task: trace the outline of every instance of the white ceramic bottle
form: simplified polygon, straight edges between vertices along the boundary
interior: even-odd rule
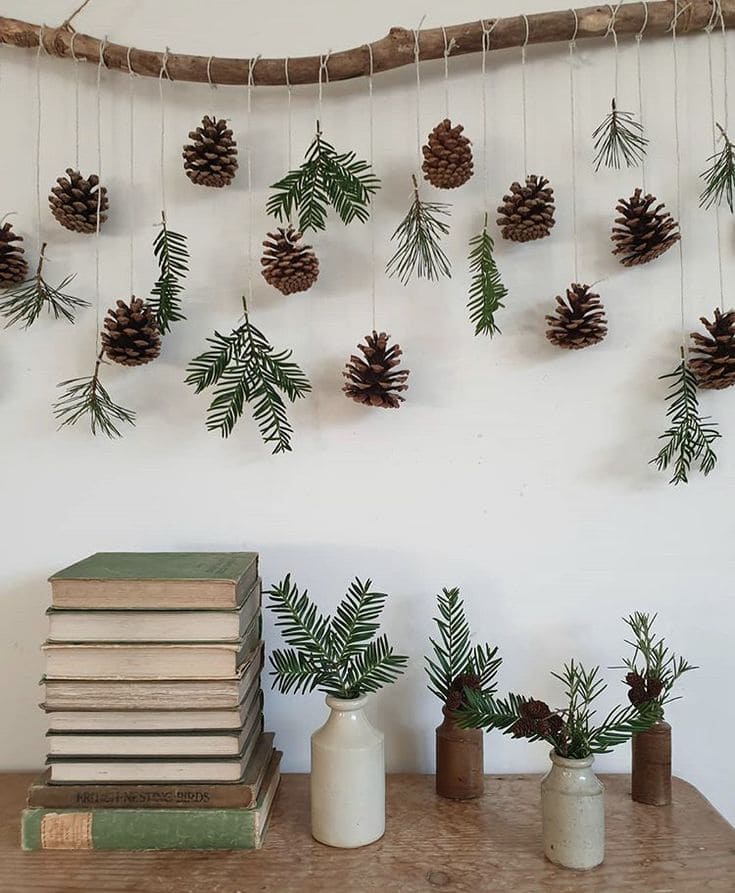
[[[556,864],[571,869],[590,869],[602,863],[604,856],[604,787],[592,770],[593,756],[583,759],[565,759],[552,751],[550,755],[552,766],[541,783],[544,852],[547,858]]]
[[[311,736],[311,829],[315,839],[330,846],[348,848],[364,846],[382,837],[385,827],[385,790],[384,735],[370,724],[365,714],[366,696],[348,700],[327,696],[326,702],[331,711],[326,723]]]

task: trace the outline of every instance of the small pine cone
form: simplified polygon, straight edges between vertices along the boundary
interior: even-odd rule
[[[93,173],[86,178],[72,168],[67,168],[65,177],[59,177],[49,196],[49,204],[52,214],[61,225],[72,231],[88,234],[95,233],[98,227],[98,210],[100,227],[107,219],[106,211],[109,205],[106,188],[99,185],[99,177]]]
[[[410,370],[397,369],[402,353],[400,346],[396,344],[388,349],[387,344],[390,336],[385,333],[373,331],[371,335],[366,336],[364,345],[359,343],[358,347],[364,355],[364,359],[352,354],[343,374],[346,381],[342,389],[346,395],[355,401],[366,405],[387,408],[398,408],[404,399],[399,393],[408,389],[406,382]]]
[[[689,367],[696,377],[698,386],[704,389],[723,389],[735,385],[735,311],[722,312],[718,309],[714,309],[714,319],[711,323],[704,317],[699,318],[709,333],[709,337],[697,332],[691,333],[691,338],[696,343],[692,346],[689,362]]]
[[[537,725],[536,721],[531,719],[521,717],[511,726],[510,730],[513,737],[518,738],[531,737],[537,733]]]
[[[590,286],[573,283],[566,291],[566,299],[556,296],[557,305],[555,315],[546,315],[547,325],[546,336],[549,341],[559,347],[570,349],[581,349],[601,342],[607,333],[607,327],[604,309],[598,295],[590,291]]]
[[[462,135],[464,128],[459,124],[453,127],[449,119],[445,119],[433,129],[428,138],[428,144],[422,147],[424,159],[422,166],[426,180],[438,188],[449,189],[461,186],[470,179],[473,173],[473,159],[469,139]]]
[[[107,358],[116,363],[128,366],[136,366],[146,364],[160,355],[161,340],[154,314],[150,306],[142,300],[132,297],[129,305],[120,299],[116,303],[116,308],[108,310],[108,315],[104,321],[104,330],[101,334],[102,349]]]
[[[634,687],[640,686],[645,684],[643,677],[637,672],[632,671],[626,674],[625,681],[629,686]]]
[[[474,673],[464,673],[458,675],[452,682],[451,689],[462,693],[466,687],[467,688],[479,691],[480,687],[480,679],[478,675]]]
[[[649,700],[655,699],[662,693],[663,685],[659,678],[648,675],[646,683],[647,696]]]
[[[635,685],[631,687],[628,693],[628,697],[631,703],[635,706],[640,706],[648,701],[649,699],[648,693],[645,684]]]
[[[0,290],[25,281],[28,271],[28,265],[23,255],[25,249],[10,243],[23,241],[23,237],[14,233],[10,223],[6,222],[0,229]]]
[[[552,713],[546,720],[549,726],[550,734],[557,736],[561,733],[565,726],[564,720],[557,713]]]
[[[278,227],[277,233],[268,233],[268,239],[262,243],[266,250],[261,260],[263,268],[261,272],[266,281],[285,295],[307,290],[316,282],[319,272],[319,262],[310,245],[298,245],[298,240],[302,238],[302,234],[289,225],[288,229]]]
[[[553,189],[548,187],[548,180],[542,176],[530,175],[526,177],[524,186],[517,182],[511,184],[509,193],[503,196],[503,204],[497,208],[499,216],[496,222],[501,229],[503,238],[519,242],[525,242],[542,238],[548,236],[554,224],[554,206]]]
[[[662,254],[680,240],[678,225],[669,212],[663,210],[666,206],[662,203],[655,205],[657,200],[651,193],[643,196],[641,188],[636,188],[633,195],[627,200],[621,198],[615,210],[622,216],[615,218],[611,239],[617,244],[612,253],[618,256],[620,263],[628,267],[649,262]]]
[[[543,701],[531,699],[521,705],[519,709],[520,715],[525,718],[535,720],[548,718],[551,713],[549,706]]]
[[[446,703],[445,706],[447,711],[452,712],[460,709],[463,705],[463,696],[461,691],[453,689],[450,689],[446,699]]]
[[[204,115],[201,125],[189,133],[189,137],[193,142],[184,146],[182,155],[186,174],[194,184],[212,187],[222,187],[230,184],[234,179],[238,166],[236,142],[233,138],[233,132],[228,126],[225,120]]]

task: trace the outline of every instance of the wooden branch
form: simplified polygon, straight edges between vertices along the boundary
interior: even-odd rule
[[[77,32],[67,23],[56,29],[0,16],[0,43],[18,47],[35,48],[42,39],[44,49],[52,56],[72,59],[72,37],[74,57],[97,64],[102,49],[106,68],[127,72],[129,61],[134,74],[159,78],[165,58],[165,74],[170,80],[208,83],[208,69],[213,83],[225,85],[242,85],[248,82],[249,59],[198,56],[147,51],[101,41],[97,38]],[[414,64],[414,31],[394,26],[387,36],[371,44],[375,73]],[[574,13],[570,9],[528,15],[528,43],[533,44],[569,41],[574,33]],[[369,73],[370,54],[366,45],[330,54],[328,61],[329,80],[343,80],[365,76]],[[710,22],[714,0],[678,0],[677,35],[703,31]],[[608,37],[613,6],[602,5],[577,9],[577,39]],[[488,39],[490,50],[521,47],[527,34],[523,15],[498,19]],[[452,56],[481,52],[484,25],[478,21],[446,27],[447,40],[453,41]],[[645,37],[669,33],[674,14],[675,0],[650,0]],[[644,2],[629,2],[619,7],[615,19],[615,31],[619,35],[640,33],[645,21]],[[259,86],[286,84],[286,59],[258,59],[253,70],[253,83]],[[313,84],[319,81],[320,56],[289,58],[288,79],[291,84]],[[421,61],[442,58],[444,51],[443,28],[421,30],[419,37]],[[735,27],[735,0],[720,0],[725,28]],[[495,19],[486,19],[485,28],[491,27]]]

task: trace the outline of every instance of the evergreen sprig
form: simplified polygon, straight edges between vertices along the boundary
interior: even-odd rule
[[[213,337],[206,339],[212,347],[191,360],[185,382],[192,385],[197,393],[216,385],[213,397],[208,409],[207,430],[218,430],[223,437],[228,437],[243,413],[246,402],[251,405],[253,415],[265,443],[273,444],[273,454],[290,450],[293,430],[287,415],[284,397],[291,402],[304,397],[311,391],[311,385],[299,366],[290,360],[292,350],[275,351],[262,332],[253,325],[245,311],[243,324],[226,336],[215,331]]]
[[[735,181],[735,146],[731,141],[723,128],[717,124],[723,144],[721,150],[706,159],[712,164],[700,176],[705,182],[705,187],[700,196],[700,206],[706,208],[722,204],[723,197],[732,213],[734,209]]]
[[[624,161],[627,167],[635,167],[641,163],[646,153],[646,147],[649,141],[643,134],[643,127],[634,117],[632,113],[621,111],[616,107],[616,102],[613,97],[610,112],[593,133],[595,154],[594,163],[596,172],[602,166],[619,169]]]
[[[267,201],[266,210],[280,221],[291,220],[294,215],[298,216],[298,230],[325,230],[328,210],[331,205],[344,225],[356,219],[363,223],[368,219],[371,198],[380,187],[380,180],[375,176],[369,163],[357,158],[354,151],[340,153],[324,139],[318,121],[316,134],[306,153],[305,160],[299,168],[290,171],[280,180],[271,187],[275,192]]]
[[[442,218],[450,215],[450,204],[434,202],[425,202],[420,199],[417,181],[413,176],[413,199],[408,212],[392,235],[391,241],[398,239],[398,247],[386,266],[387,275],[391,277],[396,275],[404,285],[408,283],[414,273],[420,278],[432,280],[451,276],[451,268],[449,260],[440,243],[441,238],[449,233],[449,225]]]
[[[276,618],[275,623],[290,648],[274,650],[270,657],[275,687],[282,692],[310,692],[317,689],[329,695],[345,699],[355,698],[394,682],[405,668],[408,658],[395,653],[386,636],[376,636],[387,595],[373,590],[371,580],[362,581],[356,577],[332,617],[321,614],[306,590],[301,594],[288,574],[283,580],[269,589],[270,606]]]
[[[60,421],[59,429],[74,425],[83,418],[88,418],[92,435],[101,433],[110,438],[122,436],[118,427],[119,423],[135,424],[135,412],[115,403],[112,399],[100,380],[101,354],[97,359],[92,376],[62,381],[57,387],[67,389],[53,406],[53,415]]]
[[[159,268],[159,276],[151,291],[152,298],[149,303],[156,316],[159,332],[163,335],[170,331],[172,323],[186,319],[181,306],[181,295],[184,290],[182,282],[188,272],[189,255],[186,236],[168,229],[165,213],[163,211],[161,225],[153,244],[154,252]]]
[[[686,483],[693,464],[699,463],[699,470],[706,476],[715,468],[717,457],[711,445],[720,435],[710,417],[703,417],[699,415],[696,379],[683,358],[673,372],[660,376],[660,380],[673,379],[666,397],[668,405],[666,412],[672,423],[658,439],[667,441],[651,462],[661,471],[673,464],[674,472],[670,484]]]
[[[507,295],[507,290],[503,284],[494,257],[494,243],[487,229],[487,213],[482,231],[470,240],[470,251],[469,258],[471,278],[468,306],[470,320],[475,326],[475,335],[484,334],[491,336],[501,332],[495,320],[495,313],[504,307],[503,300]]]

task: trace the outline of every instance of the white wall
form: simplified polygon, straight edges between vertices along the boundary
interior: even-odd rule
[[[366,411],[340,392],[342,364],[370,327],[369,230],[335,222],[315,240],[323,269],[317,288],[286,299],[256,279],[252,314],[276,345],[290,345],[314,383],[314,396],[293,409],[294,452],[273,458],[247,418],[227,442],[204,430],[205,402],[183,385],[184,367],[214,328],[225,329],[236,320],[246,279],[247,207],[244,175],[226,191],[195,189],[180,169],[180,146],[203,113],[230,116],[244,146],[245,90],[175,85],[166,90],[168,139],[166,176],[170,225],[189,235],[192,255],[185,321],[167,338],[163,359],[144,369],[105,369],[106,382],[118,400],[136,409],[139,423],[121,441],[93,440],[82,427],[57,433],[49,408],[59,380],[90,373],[96,314],[86,311],[74,328],[45,320],[29,331],[4,330],[0,363],[3,446],[0,480],[4,511],[0,597],[0,768],[29,769],[42,764],[44,716],[37,708],[49,573],[95,550],[257,549],[267,584],[290,572],[329,609],[356,573],[391,593],[385,628],[414,662],[404,679],[374,700],[373,719],[386,731],[390,768],[431,771],[438,706],[425,689],[421,659],[431,627],[434,593],[443,585],[461,585],[479,639],[497,642],[506,659],[500,684],[558,702],[560,691],[548,674],[570,656],[609,667],[621,658],[622,615],[636,609],[660,612],[660,630],[701,669],[687,679],[669,716],[675,728],[675,769],[735,820],[735,788],[727,743],[735,732],[728,687],[732,677],[732,490],[735,479],[735,429],[730,392],[703,395],[702,404],[721,424],[720,463],[712,477],[675,489],[648,465],[664,425],[662,374],[676,365],[679,336],[678,260],[675,250],[644,269],[625,271],[608,253],[614,202],[639,184],[639,172],[592,172],[589,135],[608,108],[613,74],[612,44],[579,46],[578,175],[580,278],[598,283],[611,323],[607,341],[588,351],[566,353],[546,344],[542,318],[573,276],[567,46],[528,50],[529,165],[556,186],[558,223],[551,239],[521,247],[497,240],[498,261],[510,293],[496,340],[475,339],[465,314],[467,240],[481,225],[483,202],[480,176],[456,194],[449,250],[455,264],[452,281],[403,287],[382,275],[391,232],[406,208],[415,156],[415,83],[410,69],[376,77],[376,166],[385,186],[376,201],[378,322],[402,344],[411,374],[407,403],[397,412]],[[143,3],[94,3],[79,17],[78,28],[136,46],[228,55],[320,53],[377,38],[395,23],[413,28],[426,11],[426,27],[526,9],[513,2],[410,0],[356,4],[223,2],[209,5],[205,22],[192,0]],[[681,38],[682,185],[687,331],[718,302],[714,216],[697,208],[698,174],[711,150],[705,36]],[[45,211],[45,191],[73,160],[73,69],[69,63],[43,60],[43,237],[49,237],[52,279],[77,271],[77,292],[94,293],[94,242],[63,231]],[[4,122],[2,212],[14,209],[31,258],[34,254],[34,56],[28,51],[1,49],[0,105]],[[103,76],[103,166],[113,208],[101,241],[102,309],[128,293],[127,79],[109,72]],[[136,291],[145,295],[155,276],[150,246],[159,212],[157,84],[139,79],[135,85],[138,166],[135,203]],[[488,68],[491,210],[521,169],[520,67],[518,51],[494,55]],[[644,40],[644,85],[649,138],[648,186],[673,207],[675,197],[670,40]],[[286,105],[283,91],[263,88],[254,95],[255,250],[269,225],[262,210],[268,187],[286,166]],[[265,709],[291,771],[307,769],[309,734],[325,716],[321,697],[284,697],[268,692]],[[322,110],[324,131],[338,146],[368,153],[367,83],[329,85]],[[451,115],[465,124],[481,163],[480,58],[468,57],[451,61]],[[547,748],[495,736],[486,738],[488,771],[542,771]],[[95,169],[94,68],[82,66],[82,167]],[[442,65],[423,67],[422,133],[443,117]],[[294,103],[294,159],[312,134],[316,90],[298,90]],[[4,14],[55,23],[64,3],[5,0]],[[635,109],[634,41],[621,39],[620,105]],[[731,217],[722,215],[726,290],[733,286]],[[627,770],[628,748],[598,759],[601,770]],[[626,694],[612,670],[609,702]],[[720,37],[714,39],[716,80],[722,80]],[[267,617],[268,647],[280,641]],[[538,0],[536,9],[557,7],[555,0]]]

